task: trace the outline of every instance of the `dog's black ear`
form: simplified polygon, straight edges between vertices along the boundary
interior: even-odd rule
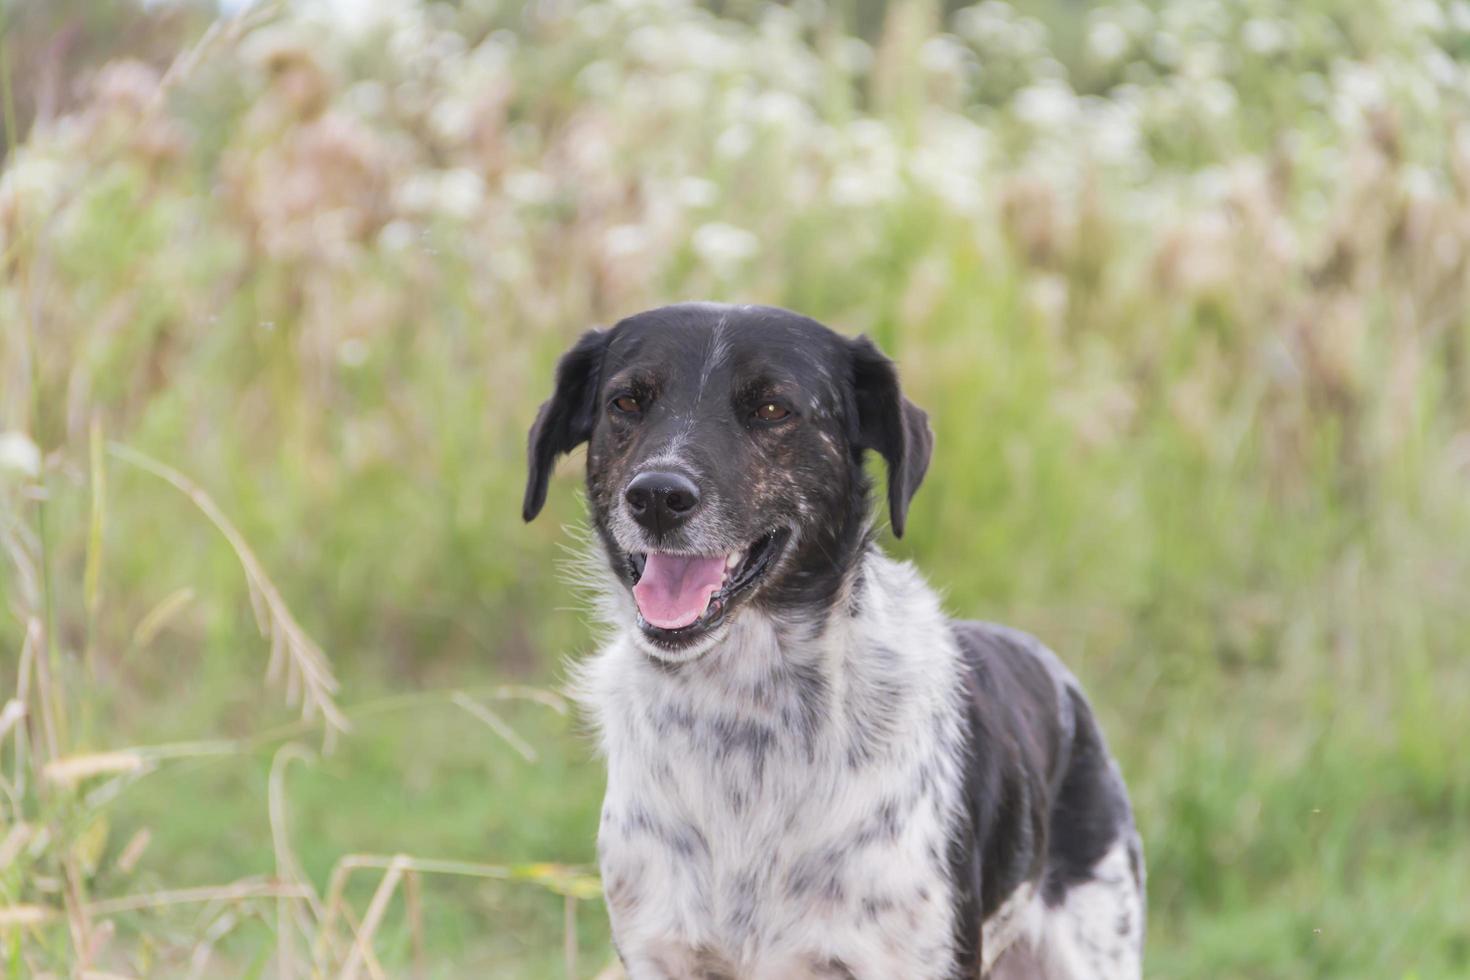
[[[891,526],[895,536],[902,537],[908,507],[926,472],[932,451],[933,441],[926,413],[902,395],[895,365],[865,336],[851,341],[852,377],[856,408],[856,422],[853,445],[860,450],[873,449],[886,461]]]
[[[557,366],[555,392],[541,407],[529,433],[528,448],[528,476],[523,505],[523,519],[529,522],[539,513],[545,503],[549,481],[557,456],[567,453],[590,438],[597,415],[597,400],[603,359],[610,331],[593,329],[583,334],[572,348],[563,355]]]

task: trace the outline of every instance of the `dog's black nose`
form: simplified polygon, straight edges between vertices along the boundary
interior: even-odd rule
[[[653,471],[640,474],[631,481],[625,493],[630,512],[640,525],[659,536],[675,529],[697,508],[700,498],[698,487],[689,479],[676,473]]]

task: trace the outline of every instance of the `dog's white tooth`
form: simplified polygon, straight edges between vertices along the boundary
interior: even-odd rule
[[[740,563],[742,556],[742,552],[732,552],[727,558],[725,565],[727,571],[735,569]]]

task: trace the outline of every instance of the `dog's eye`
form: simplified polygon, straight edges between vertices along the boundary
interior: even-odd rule
[[[761,404],[754,412],[754,417],[764,422],[773,422],[782,420],[790,416],[791,412],[779,404],[772,402]]]
[[[626,414],[636,414],[640,411],[642,406],[638,399],[630,395],[623,395],[614,399],[612,403],[617,410]]]

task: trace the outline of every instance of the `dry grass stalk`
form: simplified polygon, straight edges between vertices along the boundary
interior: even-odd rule
[[[0,871],[9,866],[33,838],[33,829],[29,824],[22,822],[16,822],[9,827],[4,836],[0,838]]]
[[[405,902],[411,937],[414,975],[417,980],[421,980],[428,975],[427,952],[425,941],[422,902],[422,886],[421,877],[418,872],[409,870],[405,875]]]
[[[310,761],[311,755],[300,746],[293,743],[282,747],[273,757],[268,786],[268,805],[277,877],[299,887],[306,894],[311,913],[320,918],[320,902],[289,843],[289,831],[284,779],[286,770],[291,761]],[[301,921],[305,914],[293,897],[283,896],[276,902],[276,954],[278,975],[284,980],[289,980],[297,974],[294,928],[309,927],[310,923]]]
[[[34,664],[35,676],[35,697],[38,702],[45,753],[39,758],[25,751],[18,741],[16,762],[17,782],[23,779],[26,771],[41,761],[43,777],[36,789],[44,804],[50,790],[66,785],[66,760],[59,759],[62,706],[60,693],[51,678],[52,650],[48,649],[45,630],[39,617],[31,616],[28,621],[25,641],[21,653],[17,697],[23,701],[28,697],[30,672]],[[91,916],[87,907],[84,881],[74,851],[66,846],[60,856],[63,902],[73,950],[82,968],[87,967],[92,945]],[[46,776],[46,767],[58,762],[62,764],[61,779]],[[55,840],[65,840],[58,825],[51,833]],[[45,538],[42,534],[42,567],[45,568]]]
[[[415,874],[440,874],[503,881],[521,881],[535,884],[573,900],[596,898],[602,894],[600,882],[583,868],[554,864],[490,865],[456,861],[416,858],[403,854],[393,855],[349,854],[340,859],[331,874],[325,898],[325,910],[318,929],[314,952],[315,974],[320,975],[355,976],[357,970],[367,968],[371,974],[374,961],[370,942],[401,879]],[[380,870],[384,872],[360,926],[350,922],[351,909],[344,895],[351,874],[361,870]],[[338,974],[332,974],[328,944],[335,940],[338,916],[349,922],[355,934],[352,950],[346,964]],[[575,944],[575,931],[566,943]],[[414,914],[411,904],[408,914]]]
[[[83,659],[90,674],[96,676],[97,622],[101,596],[101,574],[104,538],[105,514],[106,472],[103,456],[103,437],[100,417],[93,415],[89,431],[90,517],[83,586],[87,625],[85,651]]]
[[[50,760],[40,770],[45,779],[56,786],[73,788],[88,778],[100,775],[138,772],[146,767],[146,760],[136,753],[128,751],[112,751],[68,756]]]
[[[139,622],[133,631],[131,640],[132,648],[137,649],[148,646],[158,634],[196,596],[193,588],[185,586],[175,590],[154,606]]]
[[[577,900],[573,894],[566,894],[564,898],[564,919],[563,954],[565,975],[570,980],[576,980],[578,973],[578,948],[576,924]]]
[[[334,701],[339,685],[322,650],[299,624],[248,543],[207,493],[178,471],[129,447],[114,442],[108,444],[108,452],[114,457],[165,480],[191,500],[229,542],[245,573],[253,608],[262,634],[270,642],[271,654],[267,678],[285,681],[289,703],[300,699],[304,718],[309,720],[319,715],[324,721],[324,747],[330,751],[337,735],[350,729],[350,724]]]
[[[196,980],[205,976],[214,948],[223,937],[233,930],[240,920],[234,912],[226,911],[211,924],[195,947],[190,956],[189,980]]]
[[[94,901],[88,904],[87,911],[94,916],[114,915],[119,913],[187,904],[200,904],[214,902],[236,902],[253,899],[275,899],[283,897],[305,898],[300,886],[266,879],[241,879],[229,885],[171,889]]]
[[[393,895],[410,861],[406,855],[397,855],[391,861],[370,902],[346,963],[340,975],[345,980],[356,980],[359,970],[366,964],[371,965],[374,959],[371,950],[371,941],[386,912]],[[381,967],[369,970],[376,977],[381,975]]]
[[[47,923],[55,919],[58,914],[57,910],[49,907],[35,904],[18,904],[0,907],[0,930],[33,928]]]
[[[492,710],[460,692],[456,691],[451,696],[452,702],[482,722],[498,735],[529,763],[536,763],[538,757],[533,747],[514,731],[512,727]]]
[[[124,874],[130,874],[151,842],[152,834],[147,828],[141,828],[135,832],[122,849],[115,863],[116,870]]]

